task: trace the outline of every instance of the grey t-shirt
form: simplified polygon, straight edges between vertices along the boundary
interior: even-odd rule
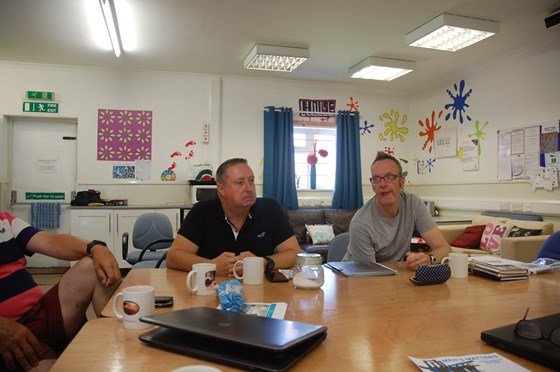
[[[364,205],[361,209],[357,211],[351,222],[349,230],[350,234],[350,242],[344,260],[356,260],[381,262],[400,261],[410,249],[411,238],[415,228],[422,234],[437,226],[424,203],[417,195],[401,192],[400,197],[400,208],[395,218],[391,219],[382,216],[375,203],[375,196]]]

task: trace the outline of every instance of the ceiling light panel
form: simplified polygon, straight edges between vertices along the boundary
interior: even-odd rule
[[[449,51],[457,51],[487,38],[500,31],[498,22],[479,19],[446,14],[442,14],[435,18],[406,35],[405,40],[407,45]]]
[[[291,72],[297,68],[309,58],[309,50],[305,48],[298,48],[277,46],[263,45],[257,44],[245,59],[244,64],[245,68],[270,71]]]
[[[368,57],[368,58],[351,67],[349,70],[349,74],[351,78],[356,78],[378,80],[390,81],[409,73],[415,69],[415,62],[411,61],[395,59],[376,57]]]

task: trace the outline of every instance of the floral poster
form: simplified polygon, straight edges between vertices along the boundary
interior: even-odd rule
[[[152,111],[134,110],[106,109],[98,109],[98,116],[97,155],[97,160],[106,161],[124,161],[151,160],[152,152]]]

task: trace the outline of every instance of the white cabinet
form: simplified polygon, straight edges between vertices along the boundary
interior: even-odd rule
[[[75,236],[88,240],[100,240],[105,241],[116,258],[121,268],[129,268],[131,265],[122,258],[122,236],[124,232],[128,232],[130,237],[129,242],[129,250],[131,245],[133,227],[136,220],[141,214],[155,212],[164,214],[168,216],[172,224],[174,233],[177,231],[180,225],[180,209],[161,208],[155,209],[129,209],[125,208],[113,209],[106,208],[98,209],[73,209],[71,212],[71,220],[70,233]]]

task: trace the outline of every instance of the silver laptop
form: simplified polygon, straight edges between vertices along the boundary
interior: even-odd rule
[[[152,346],[187,355],[251,370],[282,371],[289,369],[316,347],[326,338],[327,327],[304,323],[229,312],[207,307],[193,308],[156,314],[151,316],[142,317],[141,321],[161,326],[139,336],[140,340]]]

